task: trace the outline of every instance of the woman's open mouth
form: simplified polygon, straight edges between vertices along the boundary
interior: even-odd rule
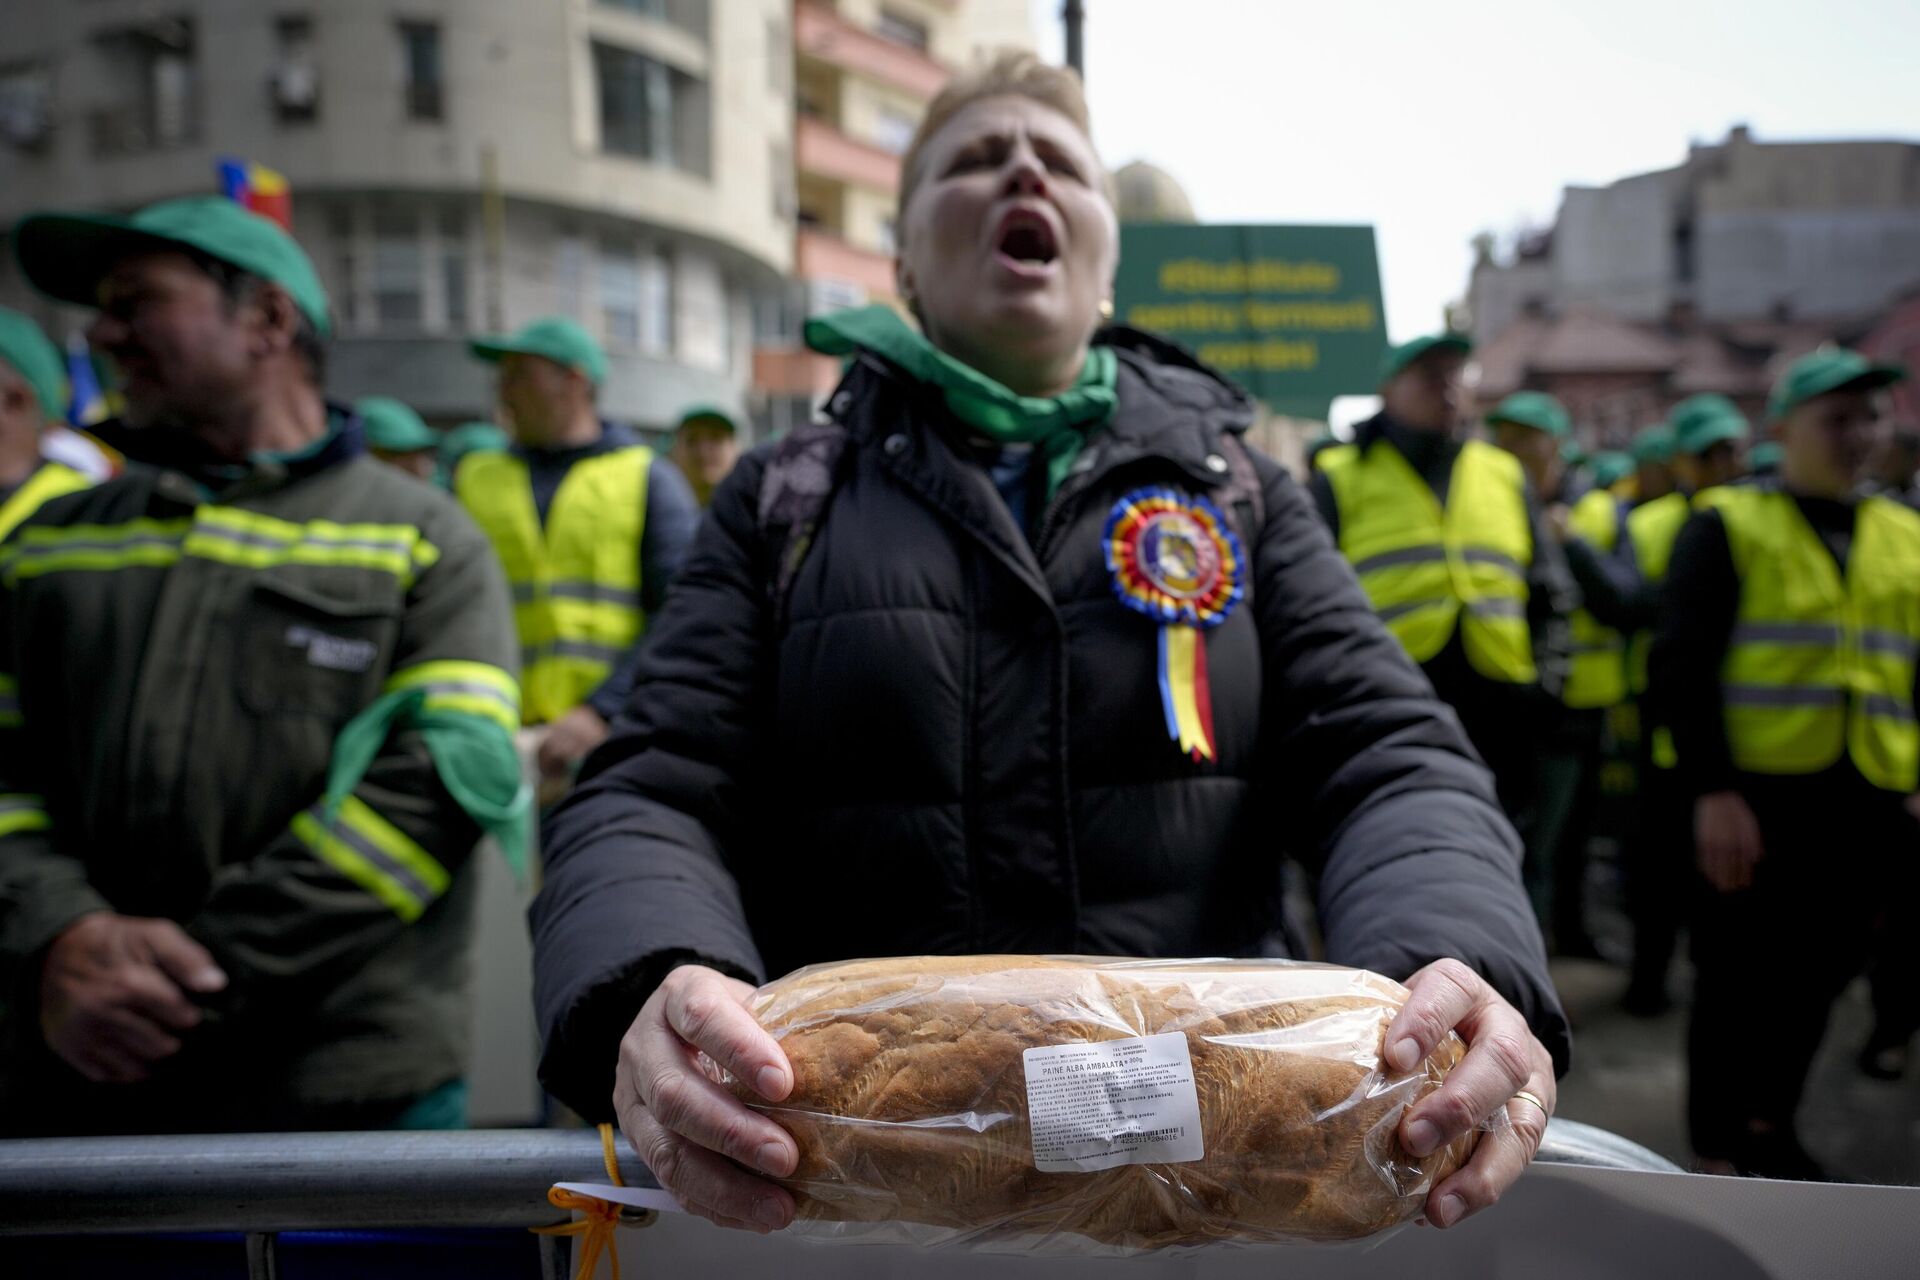
[[[1031,210],[1017,209],[1008,213],[1001,221],[995,243],[997,259],[1002,266],[1023,279],[1042,279],[1051,275],[1059,259],[1058,239],[1052,226],[1044,216]]]

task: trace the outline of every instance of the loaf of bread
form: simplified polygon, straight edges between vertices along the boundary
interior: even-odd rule
[[[735,1083],[735,1093],[791,1131],[800,1147],[799,1167],[787,1181],[805,1222],[918,1224],[898,1239],[1086,1243],[1131,1251],[1223,1241],[1337,1240],[1369,1235],[1418,1215],[1427,1191],[1470,1156],[1473,1135],[1418,1161],[1400,1147],[1396,1130],[1407,1106],[1434,1088],[1465,1051],[1454,1036],[1413,1074],[1394,1073],[1382,1060],[1383,1033],[1408,995],[1400,984],[1361,970],[1277,961],[1138,961],[1080,958],[986,956],[897,958],[810,967],[760,989],[750,1006],[792,1061],[796,1087],[774,1106]],[[1132,1043],[1034,1054],[1031,1050],[1111,1041]],[[1199,1135],[1183,1122],[1197,1101]]]

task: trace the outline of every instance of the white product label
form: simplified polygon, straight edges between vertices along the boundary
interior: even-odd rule
[[[1024,1054],[1034,1164],[1042,1172],[1093,1172],[1126,1164],[1191,1162],[1203,1158],[1204,1145],[1192,1065],[1184,1033],[1174,1032],[1151,1036],[1030,1048]]]

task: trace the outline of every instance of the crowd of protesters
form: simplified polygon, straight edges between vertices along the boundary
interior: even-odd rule
[[[1878,1022],[1861,1069],[1897,1079],[1920,1016],[1920,961],[1897,913],[1916,877],[1920,551],[1913,438],[1890,432],[1880,395],[1902,372],[1826,347],[1785,366],[1757,424],[1722,396],[1685,398],[1620,454],[1580,458],[1568,409],[1530,390],[1469,421],[1469,340],[1443,332],[1385,352],[1378,413],[1292,474],[1243,440],[1258,411],[1243,392],[1170,343],[1111,323],[1117,218],[1076,79],[1013,55],[957,78],[932,105],[903,160],[896,310],[881,305],[811,320],[807,343],[846,364],[819,421],[739,458],[735,411],[689,406],[664,451],[598,411],[607,357],[580,325],[552,316],[471,346],[497,373],[499,420],[437,431],[398,398],[327,399],[328,297],[290,235],[225,199],[186,197],[124,215],[37,213],[11,236],[25,278],[50,298],[92,310],[88,341],[117,371],[118,417],[90,429],[97,470],[55,458],[67,405],[62,355],[25,316],[0,312],[0,1086],[7,1134],[452,1126],[464,1120],[476,845],[488,835],[541,881],[531,921],[544,1084],[585,1119],[617,1121],[662,1181],[706,1217],[766,1229],[790,1219],[791,1136],[700,1079],[689,1050],[702,1050],[774,1101],[793,1084],[784,1058],[741,1003],[754,984],[803,964],[857,955],[1003,952],[1320,957],[1397,977],[1413,992],[1383,1051],[1405,1069],[1452,1029],[1469,1045],[1464,1065],[1402,1120],[1401,1141],[1419,1155],[1502,1112],[1512,1123],[1432,1195],[1426,1217],[1443,1227],[1493,1201],[1533,1156],[1574,1055],[1547,955],[1598,956],[1584,893],[1604,778],[1627,800],[1616,828],[1634,937],[1628,1007],[1663,1012],[1682,934],[1692,947],[1689,1125],[1701,1169],[1818,1178],[1793,1128],[1798,1101],[1836,994],[1870,970]],[[1318,926],[1306,938],[1279,908],[1286,860],[1306,868]]]

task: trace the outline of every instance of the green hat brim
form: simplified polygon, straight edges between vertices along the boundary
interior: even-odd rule
[[[169,251],[205,254],[195,246],[133,227],[127,219],[106,215],[41,214],[24,217],[14,232],[16,257],[28,282],[49,298],[90,308],[99,306],[99,284],[118,261],[131,253]]]
[[[131,254],[145,252],[179,252],[217,260],[264,277],[287,292],[321,337],[331,336],[332,326],[324,293],[308,298],[300,287],[223,256],[218,250],[138,227],[128,218],[111,215],[50,213],[29,215],[16,226],[13,236],[17,261],[31,286],[52,299],[90,308],[98,308],[100,283],[119,261]]]
[[[419,452],[438,449],[441,442],[439,436],[430,428],[407,425],[390,433],[367,431],[366,435],[368,447],[391,453]]]
[[[732,414],[717,405],[699,405],[688,409],[680,416],[675,431],[698,422],[707,421],[718,422],[737,435],[739,431],[739,425]]]
[[[1714,446],[1723,442],[1737,442],[1748,438],[1751,432],[1744,421],[1725,419],[1712,421],[1686,432],[1684,443],[1676,441],[1676,454],[1693,457],[1702,455]]]
[[[1471,339],[1458,333],[1425,338],[1418,338],[1389,350],[1381,366],[1378,382],[1382,386],[1416,362],[1435,352],[1449,352],[1464,356],[1471,354],[1473,347]]]
[[[470,353],[484,362],[496,364],[511,355],[532,356],[547,360],[581,376],[598,387],[602,378],[593,368],[583,367],[582,363],[557,356],[553,352],[516,341],[512,336],[493,335],[471,340],[469,344]]]
[[[1821,396],[1846,390],[1873,391],[1904,381],[1908,376],[1906,370],[1898,366],[1885,364],[1871,364],[1828,385],[1819,383],[1801,390],[1797,396],[1771,409],[1770,419],[1777,420],[1804,404]]]

